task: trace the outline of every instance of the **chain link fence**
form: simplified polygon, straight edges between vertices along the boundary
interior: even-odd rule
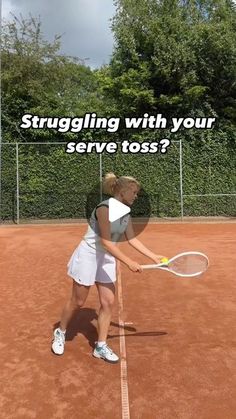
[[[173,140],[167,154],[124,154],[119,150],[114,154],[81,154],[77,153],[69,154],[65,153],[65,143],[2,143],[1,150],[1,176],[0,223],[13,222],[17,223],[38,220],[69,220],[86,218],[86,210],[87,200],[93,196],[94,204],[103,198],[100,187],[102,176],[106,173],[112,171],[119,176],[124,174],[136,177],[141,183],[146,194],[148,194],[152,217],[170,217],[209,216],[219,216],[236,217],[236,196],[233,175],[228,184],[224,182],[222,187],[222,173],[220,160],[215,166],[208,155],[203,155],[204,167],[199,163],[199,152],[193,160],[188,144]],[[144,198],[136,215],[143,217],[147,216]]]

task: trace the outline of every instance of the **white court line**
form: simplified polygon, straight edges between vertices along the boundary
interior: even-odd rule
[[[125,330],[124,328],[125,324],[122,319],[123,313],[123,304],[122,289],[121,276],[119,272],[117,276],[118,282],[118,294],[119,316],[119,326],[120,348],[120,352],[121,360],[120,364],[121,368],[121,393],[122,415],[122,419],[130,419],[129,397],[128,392],[128,385],[127,368],[126,351],[125,334]]]

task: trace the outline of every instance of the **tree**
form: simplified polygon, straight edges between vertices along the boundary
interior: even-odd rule
[[[62,139],[62,135],[52,130],[24,130],[19,127],[22,116],[26,113],[43,116],[78,116],[90,111],[99,111],[101,102],[97,94],[98,80],[89,67],[86,67],[78,58],[59,55],[61,36],[56,36],[52,43],[45,41],[42,33],[40,20],[33,17],[26,19],[13,16],[13,21],[4,23],[2,29],[2,115],[3,137],[4,141],[25,141]],[[70,137],[70,133],[64,135]]]
[[[113,28],[116,44],[112,59],[110,72],[112,81],[111,93],[116,96],[124,112],[140,113],[147,110],[161,112],[168,116],[173,114],[184,116],[204,114],[218,116],[227,123],[235,123],[236,119],[235,105],[236,101],[236,13],[233,1],[217,0],[170,0],[120,0],[116,2],[117,8],[116,15],[113,20]]]

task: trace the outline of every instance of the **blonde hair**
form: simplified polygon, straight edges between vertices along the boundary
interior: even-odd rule
[[[140,184],[134,177],[128,176],[122,176],[118,177],[112,172],[110,172],[105,175],[103,179],[103,189],[104,193],[113,196],[117,193],[122,189],[128,188],[130,184],[134,184],[140,188]]]

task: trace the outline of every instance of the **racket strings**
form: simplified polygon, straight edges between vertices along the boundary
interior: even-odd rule
[[[207,258],[203,256],[199,255],[183,255],[178,257],[174,260],[170,262],[169,267],[170,270],[178,274],[187,275],[192,275],[203,272],[207,269],[208,263]]]

